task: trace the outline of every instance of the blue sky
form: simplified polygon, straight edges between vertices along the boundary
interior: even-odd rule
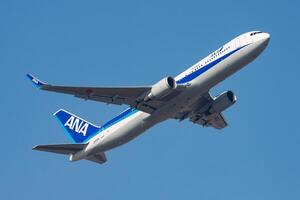
[[[300,170],[299,85],[299,73],[298,48],[300,31],[299,24],[299,2],[293,1],[282,3],[278,1],[156,1],[26,1],[2,0],[0,4],[0,55],[2,95],[1,102],[1,129],[2,141],[1,148],[0,183],[1,199],[100,199],[112,200],[119,199],[176,199],[231,200],[300,199]],[[39,91],[26,79],[25,74],[32,73],[44,80],[55,84],[103,86],[149,85],[168,75],[175,76],[235,36],[251,30],[262,30],[270,33],[272,38],[268,48],[259,58],[212,90],[215,95],[225,90],[232,89],[238,97],[238,102],[225,113],[230,126],[222,131],[199,127],[186,121],[180,122],[170,120],[156,126],[128,144],[107,153],[108,161],[106,165],[98,165],[86,161],[71,163],[64,156],[31,151],[34,145],[52,143],[66,143],[70,142],[51,114],[60,108],[64,108],[96,124],[103,124],[124,109],[126,106],[116,106],[81,100],[70,96]]]

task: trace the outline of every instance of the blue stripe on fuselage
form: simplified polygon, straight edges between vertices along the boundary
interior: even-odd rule
[[[96,135],[100,134],[102,132],[108,128],[121,121],[127,118],[137,112],[139,111],[137,109],[133,108],[129,107],[131,108],[128,108],[124,111],[106,123],[102,126],[100,127],[99,131],[90,137],[85,140],[86,141],[90,140],[90,139]]]
[[[241,47],[240,47],[230,52],[219,58],[204,66],[195,71],[179,80],[175,83],[180,84],[182,84],[191,81],[197,77],[213,67],[217,64],[221,62],[221,61],[225,59],[234,53],[238,51],[246,46],[248,45],[246,45]]]
[[[111,126],[124,119],[130,116],[138,111],[139,110],[137,110],[134,108],[129,108],[127,109],[114,118],[109,121],[102,126],[101,128],[105,129]]]

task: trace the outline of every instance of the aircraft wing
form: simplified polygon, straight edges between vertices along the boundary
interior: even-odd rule
[[[221,129],[225,128],[228,124],[225,119],[222,113],[215,112],[211,113],[209,112],[210,108],[211,105],[214,100],[212,96],[211,96],[209,92],[207,92],[203,95],[192,105],[187,110],[177,114],[174,119],[184,120],[182,119],[188,118],[193,123],[201,125],[205,127],[212,127],[217,129]]]
[[[87,100],[92,100],[102,102],[109,104],[115,104],[119,105],[124,104],[137,108],[140,110],[150,113],[157,109],[158,104],[153,105],[153,102],[139,104],[139,98],[144,97],[150,90],[152,86],[138,87],[80,87],[58,86],[51,85],[43,82],[31,75],[27,74],[28,78],[39,88],[43,90],[54,92],[69,94],[74,96],[80,98]]]
[[[226,127],[228,125],[222,113],[214,113],[210,115],[204,120],[200,120],[192,121],[193,122],[200,125],[210,127],[208,126],[218,129],[222,129]]]

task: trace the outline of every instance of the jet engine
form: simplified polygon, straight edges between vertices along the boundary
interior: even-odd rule
[[[213,110],[210,111],[211,113],[216,112],[220,113],[225,110],[229,107],[233,105],[236,102],[237,98],[232,91],[226,91],[224,92],[215,98],[211,106],[211,109]]]
[[[151,99],[161,99],[166,96],[170,94],[172,92],[177,88],[177,86],[176,82],[173,77],[165,77],[152,86],[150,93],[145,97],[144,101],[147,101]]]

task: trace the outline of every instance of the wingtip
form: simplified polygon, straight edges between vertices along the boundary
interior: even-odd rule
[[[43,82],[38,79],[31,74],[26,74],[26,75],[31,81],[34,85],[40,88],[41,87],[47,84]]]
[[[38,145],[37,145],[33,147],[32,150],[38,150]]]

